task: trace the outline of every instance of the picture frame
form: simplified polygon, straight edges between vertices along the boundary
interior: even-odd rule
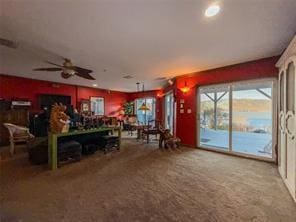
[[[80,112],[82,113],[86,113],[90,112],[90,100],[83,99],[85,100],[81,100],[80,105]]]
[[[105,106],[104,97],[90,97],[90,108],[93,115],[97,115],[101,116],[105,115]]]

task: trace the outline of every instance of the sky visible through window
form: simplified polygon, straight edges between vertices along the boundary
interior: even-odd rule
[[[249,90],[235,90],[234,88],[233,92],[235,96],[233,97],[236,99],[251,99],[266,100],[270,100],[270,98],[269,98],[263,94],[259,92],[255,89]],[[268,95],[271,96],[272,96],[271,88],[262,88],[263,89],[259,89]],[[206,95],[202,93],[201,96],[201,101],[206,101],[210,99],[206,96]],[[209,94],[212,98],[213,93],[208,93],[208,96]]]
[[[243,90],[235,91],[236,90],[232,91],[235,93],[235,99],[251,99],[249,98],[256,99],[265,100],[269,100],[271,99],[267,97],[261,93],[256,90]],[[262,91],[271,96],[271,88],[264,88],[266,89],[261,89]]]

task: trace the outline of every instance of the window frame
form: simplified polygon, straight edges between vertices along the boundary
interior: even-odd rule
[[[99,116],[104,116],[105,114],[105,99],[104,97],[96,96],[90,96],[90,101],[89,99],[90,103],[90,108],[91,112],[94,112],[93,110],[92,103],[92,99],[102,99],[103,104],[103,108],[102,113],[97,114],[95,113],[94,114],[94,115]]]
[[[154,119],[156,119],[156,103],[157,101],[155,97],[151,96],[147,97],[141,97],[134,99],[134,115],[136,115],[137,117],[137,121],[139,121],[138,118],[137,112],[138,110],[137,104],[137,100],[145,100],[150,99],[154,100],[154,109],[153,111],[154,115]]]
[[[277,133],[277,102],[278,98],[277,95],[278,87],[278,83],[276,78],[263,78],[261,79],[254,79],[250,80],[238,81],[231,82],[219,84],[203,85],[196,88],[196,96],[197,94],[196,102],[197,100],[196,107],[197,112],[196,121],[197,126],[196,133],[197,133],[196,140],[196,147],[204,149],[228,154],[237,156],[241,156],[254,159],[263,160],[265,161],[276,162],[277,155],[276,157]],[[265,82],[267,81],[272,83],[272,112],[272,157],[270,158],[267,157],[233,151],[232,142],[232,122],[233,112],[232,108],[233,96],[233,86],[241,84],[254,84],[260,82]],[[200,96],[201,96],[200,90],[207,87],[210,88],[229,87],[229,114],[230,112],[229,119],[229,147],[227,151],[221,149],[203,145],[201,145],[200,130],[200,104],[201,100]]]

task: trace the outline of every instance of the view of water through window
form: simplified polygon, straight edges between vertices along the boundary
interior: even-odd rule
[[[223,88],[207,87],[201,88],[199,92],[199,104],[200,108],[199,113],[200,130],[199,131],[200,145],[205,147],[225,150],[226,151],[231,150],[238,153],[243,153],[271,158],[272,156],[272,129],[273,124],[272,101],[272,81],[268,82],[230,85]],[[232,96],[230,98],[230,91]]]

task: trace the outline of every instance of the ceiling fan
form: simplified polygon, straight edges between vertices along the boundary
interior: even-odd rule
[[[74,66],[70,59],[64,58],[64,61],[62,65],[60,65],[47,61],[45,62],[52,65],[56,66],[58,67],[42,68],[37,68],[32,70],[37,71],[62,71],[61,74],[62,78],[67,79],[71,77],[72,76],[76,75],[83,78],[91,80],[95,80],[96,79],[89,74],[93,72],[94,71],[76,66]]]

